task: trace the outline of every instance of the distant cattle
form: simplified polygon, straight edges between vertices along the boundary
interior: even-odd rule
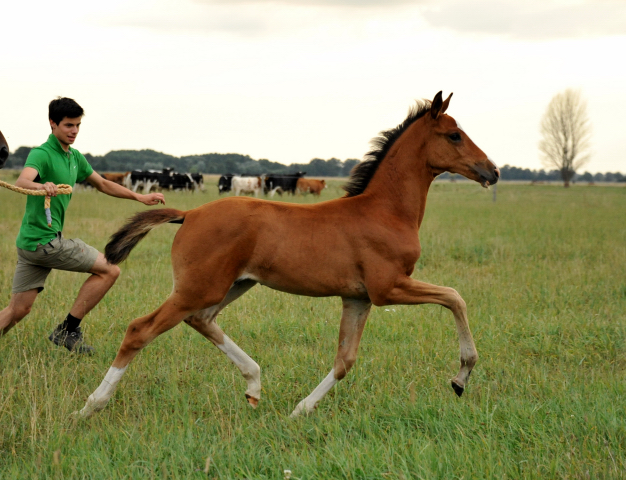
[[[158,177],[158,185],[160,189],[165,190],[196,190],[195,182],[189,173],[182,174],[177,172],[170,172],[167,174],[163,174]]]
[[[281,175],[271,174],[265,178],[265,193],[272,193],[277,192],[281,194],[284,192],[295,194],[297,186],[298,179],[305,175],[306,172],[296,172],[298,173]]]
[[[161,171],[151,170],[143,171],[135,170],[130,173],[130,188],[136,192],[139,188],[143,188],[143,194],[148,193],[154,188],[158,188],[162,190],[203,190],[203,178],[201,174],[194,174],[174,172],[172,168],[165,168]]]
[[[246,174],[240,174],[238,175],[230,173],[227,173],[219,177],[218,184],[218,190],[219,194],[230,192],[232,189],[232,179],[234,176],[243,177],[258,177],[258,175]]]
[[[218,181],[218,190],[219,194],[225,193],[231,191],[232,179],[234,175],[232,173],[228,173],[221,176]]]
[[[76,182],[73,188],[74,192],[78,191],[82,189],[85,190],[89,190],[93,189],[93,186],[86,180],[84,180],[80,182]]]
[[[192,173],[188,175],[190,175],[192,180],[194,184],[194,189],[197,190],[205,191],[204,182],[204,178],[202,174],[200,173]]]
[[[253,193],[257,198],[259,195],[259,193],[263,191],[263,179],[260,177],[251,177],[233,176],[231,180],[231,187],[234,192],[237,196],[243,193]]]
[[[299,178],[297,181],[297,186],[296,188],[298,192],[303,194],[310,193],[314,195],[319,196],[324,188],[326,188],[325,180],[308,179],[304,178]]]
[[[152,190],[152,188],[159,185],[159,175],[163,173],[155,170],[140,171],[142,170],[135,170],[131,172],[130,180],[131,178],[131,189],[135,192],[142,187],[144,195],[148,193]]]

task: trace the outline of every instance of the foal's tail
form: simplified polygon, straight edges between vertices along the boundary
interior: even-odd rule
[[[105,256],[108,263],[117,265],[125,260],[128,256],[133,248],[155,227],[165,223],[177,223],[182,224],[187,212],[169,208],[165,209],[148,210],[136,213],[133,217],[129,218],[125,225],[110,237],[109,241],[105,248]]]

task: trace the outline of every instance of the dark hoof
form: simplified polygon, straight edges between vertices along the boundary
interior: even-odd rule
[[[464,388],[453,381],[452,380],[451,385],[454,391],[458,397],[461,397],[464,391]]]
[[[249,404],[252,408],[257,408],[259,401],[260,400],[247,394],[245,394],[247,400]]]

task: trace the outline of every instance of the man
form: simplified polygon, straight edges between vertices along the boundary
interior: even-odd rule
[[[28,314],[37,296],[43,289],[46,278],[52,269],[91,273],[81,288],[76,299],[65,320],[54,329],[49,338],[52,342],[74,352],[92,354],[94,349],[84,342],[80,324],[85,315],[96,306],[115,282],[121,272],[118,266],[109,264],[102,253],[78,239],[66,239],[62,236],[65,214],[71,195],[57,195],[57,184],[74,184],[86,179],[96,189],[110,196],[136,200],[147,205],[165,204],[164,197],[160,192],[142,196],[103,178],[93,170],[83,155],[71,147],[78,135],[84,111],[73,99],[60,97],[49,103],[49,120],[52,132],[46,143],[32,150],[16,183],[19,187],[35,190],[45,190],[48,195],[55,198],[51,201],[52,226],[48,227],[44,207],[44,196],[28,196],[22,224],[16,241],[18,258],[9,306],[0,311],[0,335],[4,334]]]

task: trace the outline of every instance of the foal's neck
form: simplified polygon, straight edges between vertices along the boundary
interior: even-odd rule
[[[423,153],[424,141],[419,144],[398,141],[390,150],[386,157],[380,164],[365,193],[371,199],[374,208],[382,210],[382,214],[394,216],[418,230],[425,212],[427,194],[433,179],[433,175],[426,163]]]

